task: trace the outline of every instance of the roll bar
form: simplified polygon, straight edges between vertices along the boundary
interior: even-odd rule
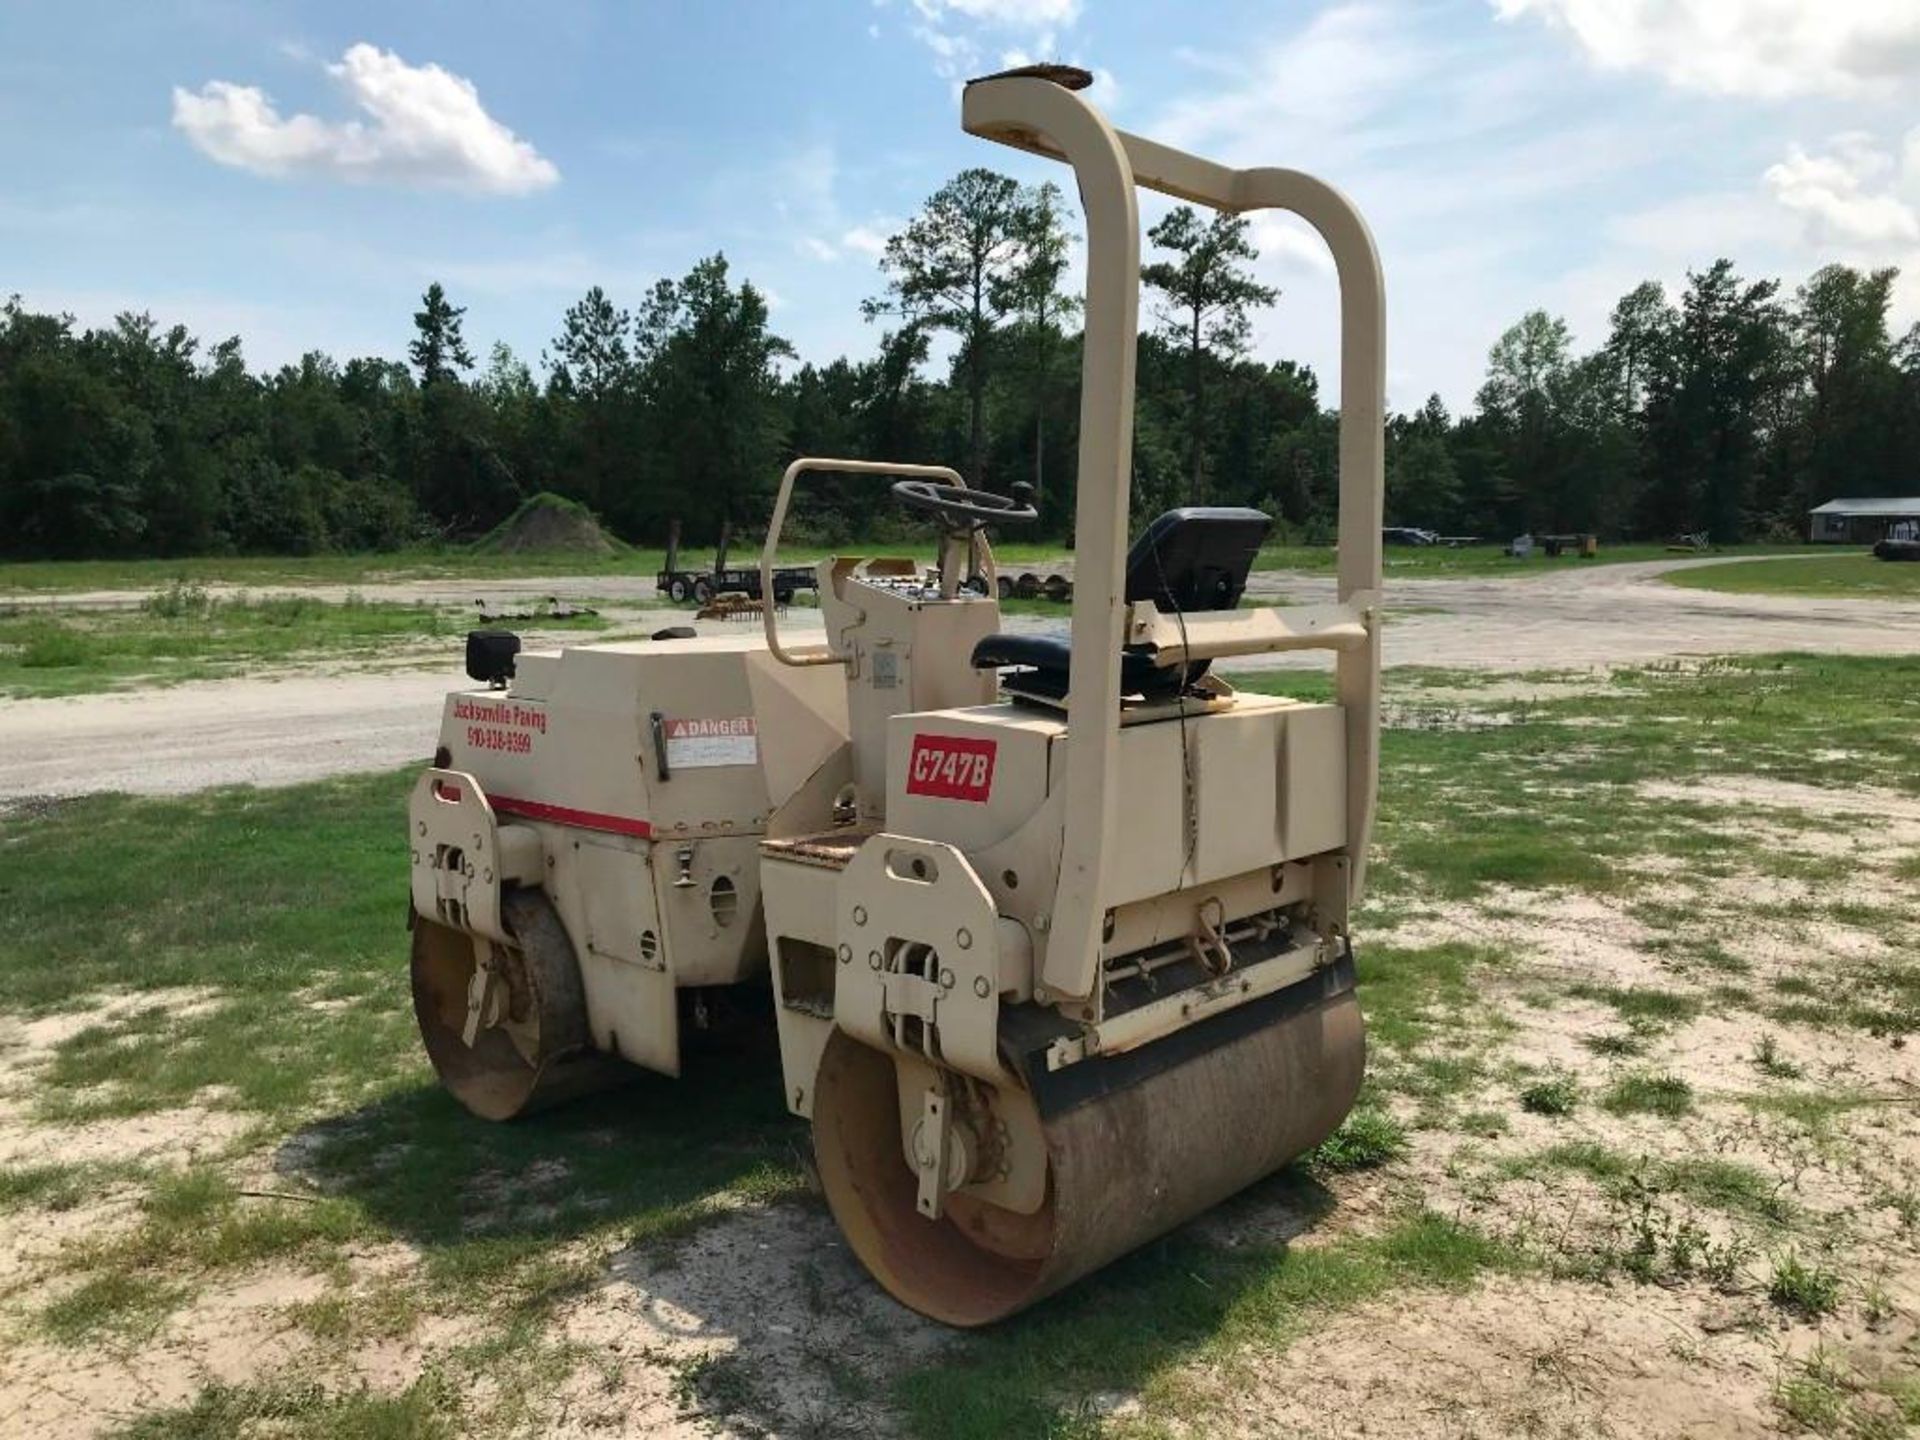
[[[946,466],[879,462],[821,457],[802,457],[792,461],[783,474],[763,548],[760,565],[760,583],[765,636],[770,651],[777,660],[792,667],[845,663],[845,659],[824,646],[817,650],[788,650],[778,638],[776,607],[770,603],[773,593],[773,572],[780,539],[796,478],[802,473],[820,471],[940,480],[959,487],[965,484],[957,471]]]
[[[1267,208],[1291,210],[1315,226],[1332,253],[1340,287],[1342,340],[1339,450],[1338,600],[1358,620],[1363,638],[1336,651],[1336,690],[1347,726],[1347,847],[1351,898],[1360,895],[1376,795],[1385,401],[1384,289],[1377,252],[1360,213],[1337,190],[1302,172],[1276,168],[1233,169],[1121,131],[1071,89],[1051,80],[1015,73],[971,82],[963,95],[963,128],[974,135],[1061,161],[1074,169],[1087,227],[1087,265],[1071,642],[1075,660],[1069,697],[1064,836],[1060,881],[1035,997],[1091,995],[1096,984],[1104,916],[1103,885],[1118,801],[1119,679],[1125,605],[1122,589],[1129,512],[1139,292],[1138,186],[1234,214]]]

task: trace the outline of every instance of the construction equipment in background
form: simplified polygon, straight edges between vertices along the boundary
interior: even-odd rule
[[[596,617],[599,613],[595,608],[564,601],[550,595],[529,609],[503,610],[490,605],[483,599],[474,601],[482,625],[493,625],[511,621],[560,622]]]
[[[1552,534],[1537,533],[1519,536],[1509,543],[1503,553],[1510,558],[1529,559],[1537,546],[1549,558],[1559,558],[1568,553],[1583,558],[1596,558],[1598,553],[1598,536],[1592,533],[1576,532]]]
[[[1032,572],[1023,572],[1016,576],[999,574],[996,583],[996,596],[1000,599],[1044,600],[1059,604],[1069,604],[1073,596],[1073,580],[1059,572],[1042,577]]]
[[[1354,1103],[1365,1061],[1348,919],[1364,876],[1377,773],[1384,387],[1383,295],[1375,248],[1357,211],[1326,184],[1288,169],[1233,170],[1116,130],[1078,94],[1086,73],[1048,66],[972,82],[962,100],[967,131],[1071,165],[1084,205],[1088,248],[1071,636],[1002,633],[989,528],[1036,518],[1024,501],[969,488],[948,468],[802,458],[783,475],[759,570],[766,594],[796,482],[821,470],[891,478],[894,498],[934,526],[939,564],[835,556],[817,567],[824,639],[796,643],[766,607],[763,636],[709,635],[518,653],[487,643],[472,667],[483,688],[447,698],[439,751],[410,800],[414,1002],[429,1055],[447,1088],[478,1115],[501,1119],[608,1084],[625,1063],[677,1075],[689,1021],[741,987],[770,985],[788,1108],[812,1122],[821,1188],[853,1252],[895,1297],[940,1321],[975,1326],[1010,1315],[1270,1173],[1330,1135]],[[1339,278],[1342,332],[1337,600],[1310,608],[1238,608],[1268,517],[1243,509],[1176,509],[1127,546],[1139,286],[1139,186],[1233,213],[1279,207],[1300,214],[1327,240]],[[1241,657],[1312,649],[1332,657],[1335,699],[1320,704],[1236,691],[1213,667]]]
[[[759,567],[735,567],[702,570],[664,569],[655,575],[659,593],[676,603],[693,603],[708,607],[722,594],[741,594],[754,601],[761,600],[763,575]],[[799,591],[816,589],[815,571],[805,566],[778,567],[769,577],[766,592],[772,594],[777,605],[788,605]]]

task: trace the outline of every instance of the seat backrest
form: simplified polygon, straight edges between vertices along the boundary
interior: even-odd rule
[[[1240,601],[1257,554],[1271,527],[1271,519],[1259,510],[1241,507],[1185,507],[1166,512],[1148,526],[1128,553],[1125,596],[1126,601],[1152,601],[1163,613],[1233,610]]]

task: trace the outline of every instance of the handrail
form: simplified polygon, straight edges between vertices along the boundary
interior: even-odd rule
[[[1061,876],[1035,994],[1089,997],[1095,992],[1103,916],[1103,881],[1114,828],[1119,744],[1119,657],[1123,604],[1119,589],[1129,511],[1135,355],[1138,341],[1139,237],[1136,185],[1231,213],[1267,208],[1290,209],[1316,228],[1332,253],[1339,282],[1342,324],[1339,490],[1338,600],[1361,614],[1365,634],[1336,653],[1336,693],[1346,715],[1350,895],[1359,897],[1375,801],[1378,737],[1379,629],[1376,620],[1381,580],[1385,397],[1384,289],[1377,252],[1362,217],[1338,191],[1311,176],[1284,169],[1234,169],[1116,130],[1082,97],[1048,80],[1012,74],[973,82],[963,95],[963,128],[974,135],[1069,163],[1075,172],[1087,228],[1087,270],[1076,529],[1076,578],[1071,641],[1076,663],[1070,693]]]
[[[885,475],[943,480],[958,487],[964,484],[957,470],[943,466],[880,462],[820,457],[802,457],[792,461],[783,474],[764,545],[760,565],[760,585],[765,636],[771,654],[781,663],[796,667],[845,663],[845,657],[833,654],[829,644],[816,651],[789,651],[780,641],[777,631],[776,607],[772,605],[774,563],[795,480],[800,474],[812,471]]]

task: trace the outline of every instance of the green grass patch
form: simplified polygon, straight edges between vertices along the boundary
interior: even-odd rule
[[[1504,542],[1447,547],[1387,546],[1384,566],[1389,583],[1396,579],[1439,578],[1523,578],[1618,564],[1683,558],[1658,543],[1602,543],[1596,556],[1584,558],[1570,553],[1550,558],[1537,546],[1531,558],[1521,561],[1506,554]],[[1332,570],[1336,562],[1333,546],[1273,545],[1262,548],[1255,566],[1260,569]],[[1714,552],[1725,557],[1806,554],[1807,546],[1754,544],[1729,546]]]
[[[1405,1129],[1390,1113],[1376,1106],[1362,1104],[1351,1111],[1334,1133],[1310,1154],[1306,1162],[1311,1169],[1326,1173],[1340,1173],[1377,1168],[1403,1156],[1409,1146]]]
[[[1807,1089],[1777,1089],[1759,1093],[1749,1093],[1739,1097],[1743,1105],[1756,1112],[1781,1118],[1800,1128],[1817,1135],[1829,1132],[1837,1118],[1868,1102],[1865,1097],[1850,1092]]]
[[[1400,1289],[1463,1288],[1488,1271],[1517,1263],[1510,1251],[1476,1230],[1427,1211],[1407,1215],[1380,1235],[1309,1248],[1250,1246],[1223,1251],[1177,1235],[1109,1268],[1054,1302],[982,1334],[960,1337],[939,1359],[897,1381],[893,1395],[913,1433],[929,1440],[975,1440],[1088,1433],[1097,1397],[1117,1391],[1141,1394],[1142,1410],[1135,1423],[1204,1425],[1194,1393],[1180,1374],[1187,1366],[1229,1364],[1248,1349],[1275,1355],[1326,1316]]]
[[[74,1163],[0,1165],[0,1211],[30,1206],[56,1211],[71,1209],[95,1190],[103,1178],[100,1167]]]
[[[1670,1159],[1642,1156],[1634,1157],[1591,1140],[1565,1142],[1503,1162],[1502,1170],[1508,1177],[1524,1177],[1551,1171],[1578,1173],[1594,1181],[1617,1199],[1672,1195],[1704,1207],[1773,1224],[1784,1224],[1795,1212],[1780,1183],[1753,1166],[1710,1156]]]
[[[1893,1372],[1868,1376],[1822,1343],[1801,1360],[1789,1362],[1774,1390],[1774,1401],[1781,1414],[1797,1429],[1824,1436],[1844,1436],[1851,1440],[1899,1440],[1920,1422],[1920,1381]]]
[[[1804,1072],[1799,1064],[1790,1060],[1781,1053],[1777,1037],[1770,1033],[1762,1033],[1755,1041],[1751,1058],[1756,1069],[1770,1078],[1783,1079],[1799,1078]]]
[[[1744,561],[1734,564],[1705,566],[1672,572],[1663,577],[1668,583],[1687,588],[1725,593],[1901,599],[1920,598],[1920,566],[1882,561],[1858,550]]]
[[[1581,1045],[1592,1053],[1603,1058],[1619,1058],[1636,1057],[1645,1054],[1646,1042],[1644,1036],[1631,1032],[1609,1032],[1581,1037]]]
[[[1693,1107],[1693,1090],[1685,1080],[1670,1074],[1637,1073],[1621,1077],[1608,1087],[1601,1100],[1602,1107],[1615,1114],[1649,1114],[1673,1118],[1689,1113]]]
[[[166,683],[240,673],[264,665],[302,663],[319,660],[365,661],[424,640],[452,641],[473,624],[473,615],[431,605],[372,602],[353,595],[336,602],[301,594],[213,596],[199,586],[177,582],[150,595],[138,610],[55,607],[0,609],[0,694],[19,698],[99,692],[134,683]],[[539,622],[543,627],[593,631],[607,624],[596,616]]]
[[[214,556],[168,559],[0,562],[0,596],[9,591],[36,593],[165,589],[176,581],[189,586],[227,585],[254,589],[310,585],[366,585],[413,580],[476,580],[549,577],[639,576],[650,579],[665,567],[663,547],[625,545],[617,542],[609,553],[588,553],[566,550],[504,552],[495,544],[418,546],[394,551],[304,556]],[[781,564],[812,564],[832,553],[855,555],[904,555],[933,564],[934,546],[931,536],[916,531],[902,539],[852,543],[831,548],[807,541],[782,546]],[[1071,552],[1058,541],[996,542],[995,554],[1001,569],[1058,570]],[[729,557],[729,566],[757,564],[764,537],[738,536]],[[681,550],[682,569],[711,568],[712,549],[693,545]]]
[[[215,1105],[258,1117],[260,1136],[241,1145],[275,1144],[285,1197],[238,1194],[225,1161],[155,1176],[130,1231],[64,1252],[61,1263],[90,1286],[86,1305],[57,1322],[71,1333],[96,1323],[90,1316],[150,1310],[175,1293],[273,1259],[326,1270],[349,1244],[401,1239],[424,1251],[420,1283],[439,1304],[547,1308],[581,1285],[580,1271],[549,1263],[560,1248],[583,1238],[664,1245],[732,1205],[789,1198],[802,1192],[796,1128],[784,1110],[772,1027],[688,1045],[683,1079],[643,1075],[592,1105],[565,1107],[532,1125],[494,1126],[471,1117],[437,1087],[421,1052],[408,1001],[404,803],[410,775],[384,774],[272,791],[226,790],[167,800],[101,795],[1,817],[0,1010],[47,1014],[83,1004],[103,989],[192,987],[213,997],[182,1013],[159,1005],[86,1028],[62,1043],[36,1075],[35,1110],[43,1121],[139,1115],[179,1105]],[[6,1203],[43,1203],[83,1181],[61,1171],[6,1170]]]
[[[112,1432],[118,1440],[233,1440],[265,1434],[296,1440],[446,1440],[460,1432],[460,1387],[450,1378],[434,1373],[421,1378],[396,1395],[380,1394],[366,1388],[333,1392],[316,1383],[285,1385],[209,1386],[187,1405],[146,1415]]]
[[[1822,1266],[1806,1262],[1795,1252],[1788,1252],[1775,1258],[1767,1289],[1768,1299],[1780,1308],[1807,1320],[1812,1320],[1833,1312],[1838,1306],[1841,1281],[1836,1273]]]
[[[46,1305],[39,1314],[40,1327],[56,1343],[75,1345],[96,1340],[111,1334],[139,1336],[150,1333],[183,1293],[178,1285],[159,1277],[116,1270],[87,1277],[77,1287]]]
[[[1576,997],[1608,1004],[1632,1027],[1638,1030],[1657,1029],[1689,1021],[1697,1017],[1702,1008],[1700,1000],[1693,995],[1652,987],[1615,987],[1581,983],[1570,987],[1568,993]]]
[[[1519,1093],[1520,1106],[1528,1112],[1556,1118],[1571,1114],[1578,1105],[1580,1094],[1579,1086],[1571,1076],[1555,1075],[1534,1082],[1524,1087]]]
[[[1767,809],[1768,826],[1739,826],[1740,807],[1681,795],[1649,796],[1645,785],[1753,776],[1838,789],[1874,785],[1919,795],[1920,662],[1910,657],[1836,657],[1789,654],[1622,666],[1599,689],[1564,688],[1500,706],[1502,723],[1445,726],[1406,704],[1388,704],[1370,905],[1375,913],[1486,899],[1497,891],[1573,891],[1624,900],[1631,915],[1654,932],[1650,943],[1678,965],[1738,974],[1742,962],[1718,943],[1701,941],[1698,901],[1638,895],[1650,859],[1691,889],[1749,873],[1775,874],[1798,863],[1776,830],[1795,819],[1791,805]],[[1798,900],[1782,903],[1779,919],[1860,925],[1900,942],[1913,927],[1907,909]],[[1243,689],[1324,699],[1328,690],[1308,688],[1300,671],[1231,676]],[[1897,995],[1877,996],[1852,1019],[1892,1032],[1909,1018]],[[1640,1023],[1672,1023],[1679,1015],[1647,1013]],[[1823,762],[1810,771],[1806,757],[1817,750]],[[1625,1003],[1658,1009],[1660,998]]]

